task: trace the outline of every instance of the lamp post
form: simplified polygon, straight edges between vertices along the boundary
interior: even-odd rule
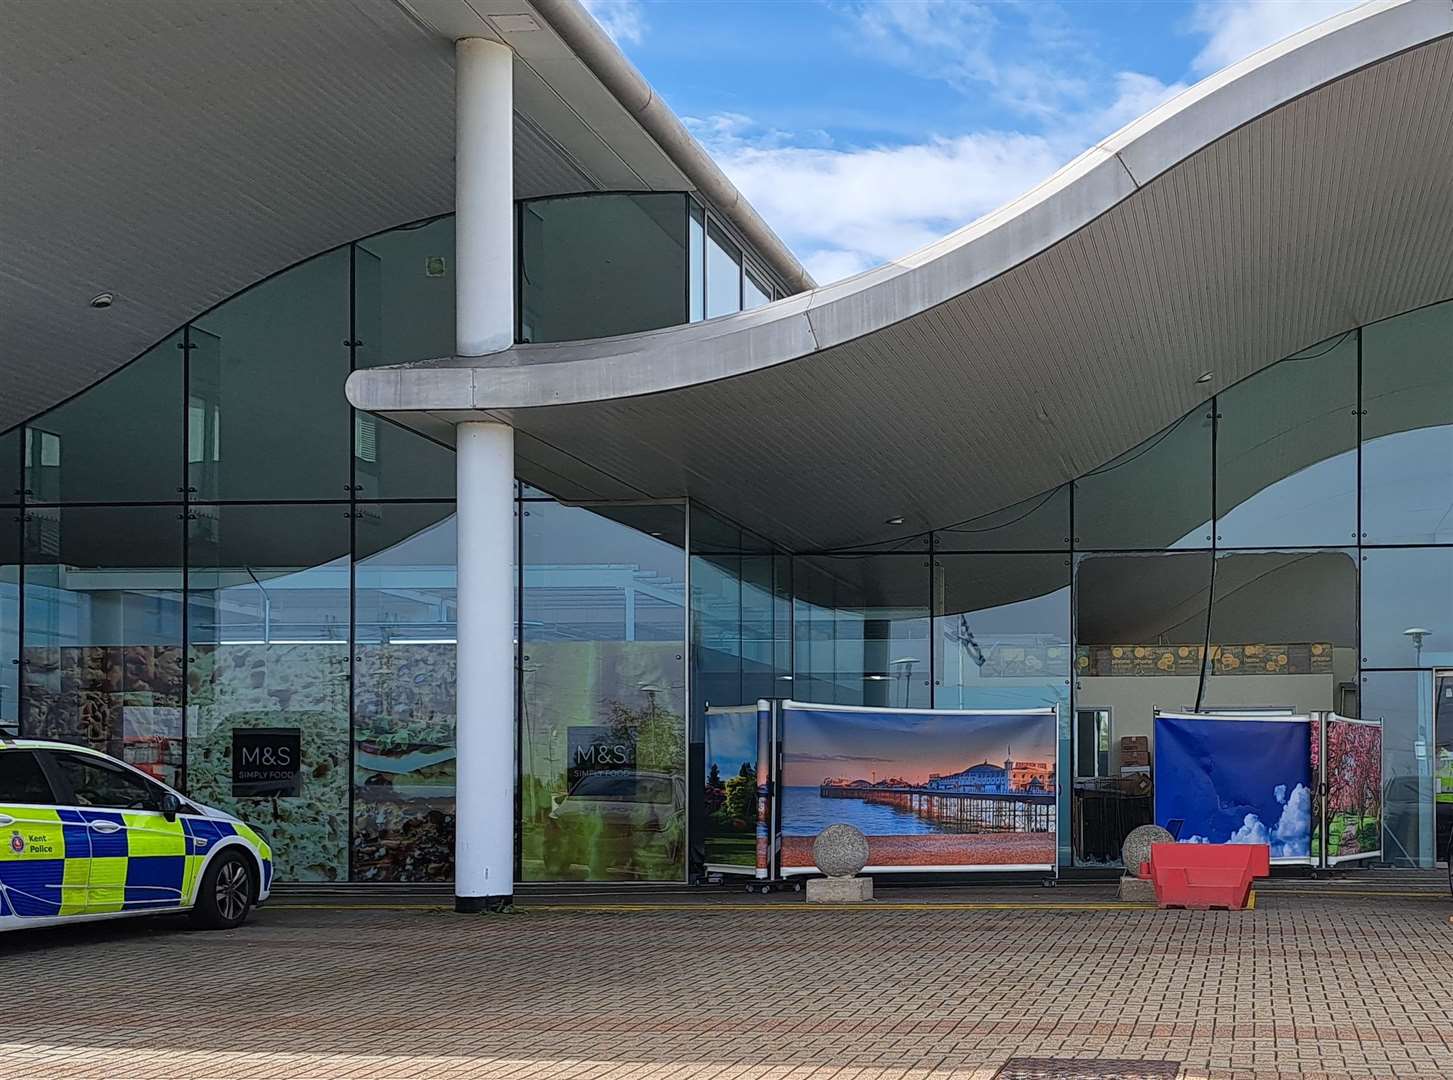
[[[1431,633],[1429,629],[1418,627],[1404,629],[1403,634],[1412,640],[1415,650],[1415,667],[1421,667],[1421,651],[1425,637]]]

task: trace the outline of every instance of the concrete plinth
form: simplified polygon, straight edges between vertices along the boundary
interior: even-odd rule
[[[1127,875],[1122,877],[1119,882],[1118,899],[1121,901],[1154,903],[1156,899],[1153,884],[1150,880]]]
[[[868,877],[828,877],[808,879],[806,891],[806,900],[810,903],[848,903],[873,900],[873,886],[872,879]]]

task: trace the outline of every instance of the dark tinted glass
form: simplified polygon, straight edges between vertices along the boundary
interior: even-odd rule
[[[521,340],[529,342],[564,341],[615,335],[681,324],[687,322],[687,212],[683,194],[614,194],[547,199],[523,203],[520,210],[520,265]]]
[[[342,390],[349,371],[349,251],[347,247],[313,258],[242,293],[196,321],[191,328],[190,378],[187,390],[189,482],[202,500],[346,499],[349,485],[349,428],[353,416]]]
[[[33,752],[25,750],[0,751],[0,803],[50,804],[55,801],[48,781]]]
[[[132,502],[179,500],[182,494],[182,335],[179,331],[105,379],[31,422],[26,433],[25,484],[35,502]]]
[[[154,810],[158,808],[161,789],[147,783],[130,772],[98,759],[73,753],[57,752],[51,756],[67,786],[72,804],[77,806],[127,810]]]
[[[1203,706],[1284,707],[1298,713],[1345,708],[1357,685],[1357,557],[1355,551],[1315,551],[1222,552],[1216,563],[1211,625],[1212,655]]]
[[[1364,666],[1382,668],[1453,666],[1453,548],[1417,548],[1383,549],[1368,548],[1363,551],[1361,609],[1362,658]]]
[[[792,695],[799,700],[835,704],[922,708],[932,705],[930,653],[930,566],[926,553],[797,557],[794,561],[794,675]]]
[[[1368,326],[1363,331],[1363,361],[1362,528],[1366,543],[1420,544],[1453,542],[1453,305],[1452,301]]]
[[[25,523],[24,642],[22,672],[24,700],[23,734],[76,742],[119,757],[175,785],[182,765],[182,519],[176,507],[51,508],[32,508]]]
[[[456,686],[456,531],[452,504],[362,506],[356,524],[353,764],[353,872],[356,879],[379,881],[451,881],[453,870]]]
[[[934,538],[935,550],[953,552],[984,551],[1061,550],[1069,548],[1069,484],[1005,508],[936,532]]]
[[[202,801],[231,811],[271,834],[280,878],[309,881],[343,880],[347,876],[350,784],[349,693],[349,580],[350,514],[345,506],[195,507],[189,525],[188,636],[188,791]],[[300,796],[259,799],[233,796],[231,763],[235,730],[251,728],[297,730],[301,747]]]
[[[0,434],[0,503],[18,503],[20,496],[20,459],[22,443],[22,429],[18,427]]]
[[[1145,549],[1210,547],[1211,543],[1212,489],[1211,465],[1212,423],[1209,403],[1196,408],[1159,434],[1075,481],[1074,530],[1078,549]]]
[[[1344,546],[1357,540],[1357,334],[1353,332],[1274,365],[1217,396],[1217,542],[1224,547]]]

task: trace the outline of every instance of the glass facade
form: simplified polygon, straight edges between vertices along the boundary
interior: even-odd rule
[[[1426,866],[1436,859],[1446,774],[1453,777],[1453,676],[1453,302],[1352,331],[1272,366],[1202,404],[1162,432],[1073,482],[965,523],[856,550],[793,553],[686,502],[568,506],[525,484],[517,497],[519,880],[682,881],[699,868],[704,709],[770,697],[884,707],[991,709],[1055,706],[1059,716],[1060,864],[1113,862],[1125,830],[1149,819],[1152,777],[1137,763],[1157,709],[1334,710],[1384,720],[1387,861]],[[105,381],[0,438],[0,729],[97,745],[263,827],[274,837],[282,880],[448,881],[453,873],[456,550],[452,451],[385,419],[350,411],[341,390],[349,370],[452,351],[452,220],[443,217],[356,242],[297,265],[201,315]],[[521,206],[521,322],[535,341],[597,335],[751,308],[780,292],[711,216],[682,194],[546,200]],[[296,732],[303,758],[298,792],[264,799],[236,792],[231,772],[238,735],[259,727]],[[652,262],[577,303],[565,302],[582,261]]]

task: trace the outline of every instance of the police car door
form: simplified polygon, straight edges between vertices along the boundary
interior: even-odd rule
[[[91,854],[86,906],[88,914],[138,911],[181,906],[186,838],[179,820],[167,821],[159,809],[163,789],[133,771],[98,756],[52,749],[48,754],[70,791],[70,797],[89,830]]]
[[[83,913],[85,906],[89,865],[89,836],[78,815],[62,810],[57,804],[51,783],[34,750],[0,747],[0,924],[7,917],[21,919],[52,919]]]

